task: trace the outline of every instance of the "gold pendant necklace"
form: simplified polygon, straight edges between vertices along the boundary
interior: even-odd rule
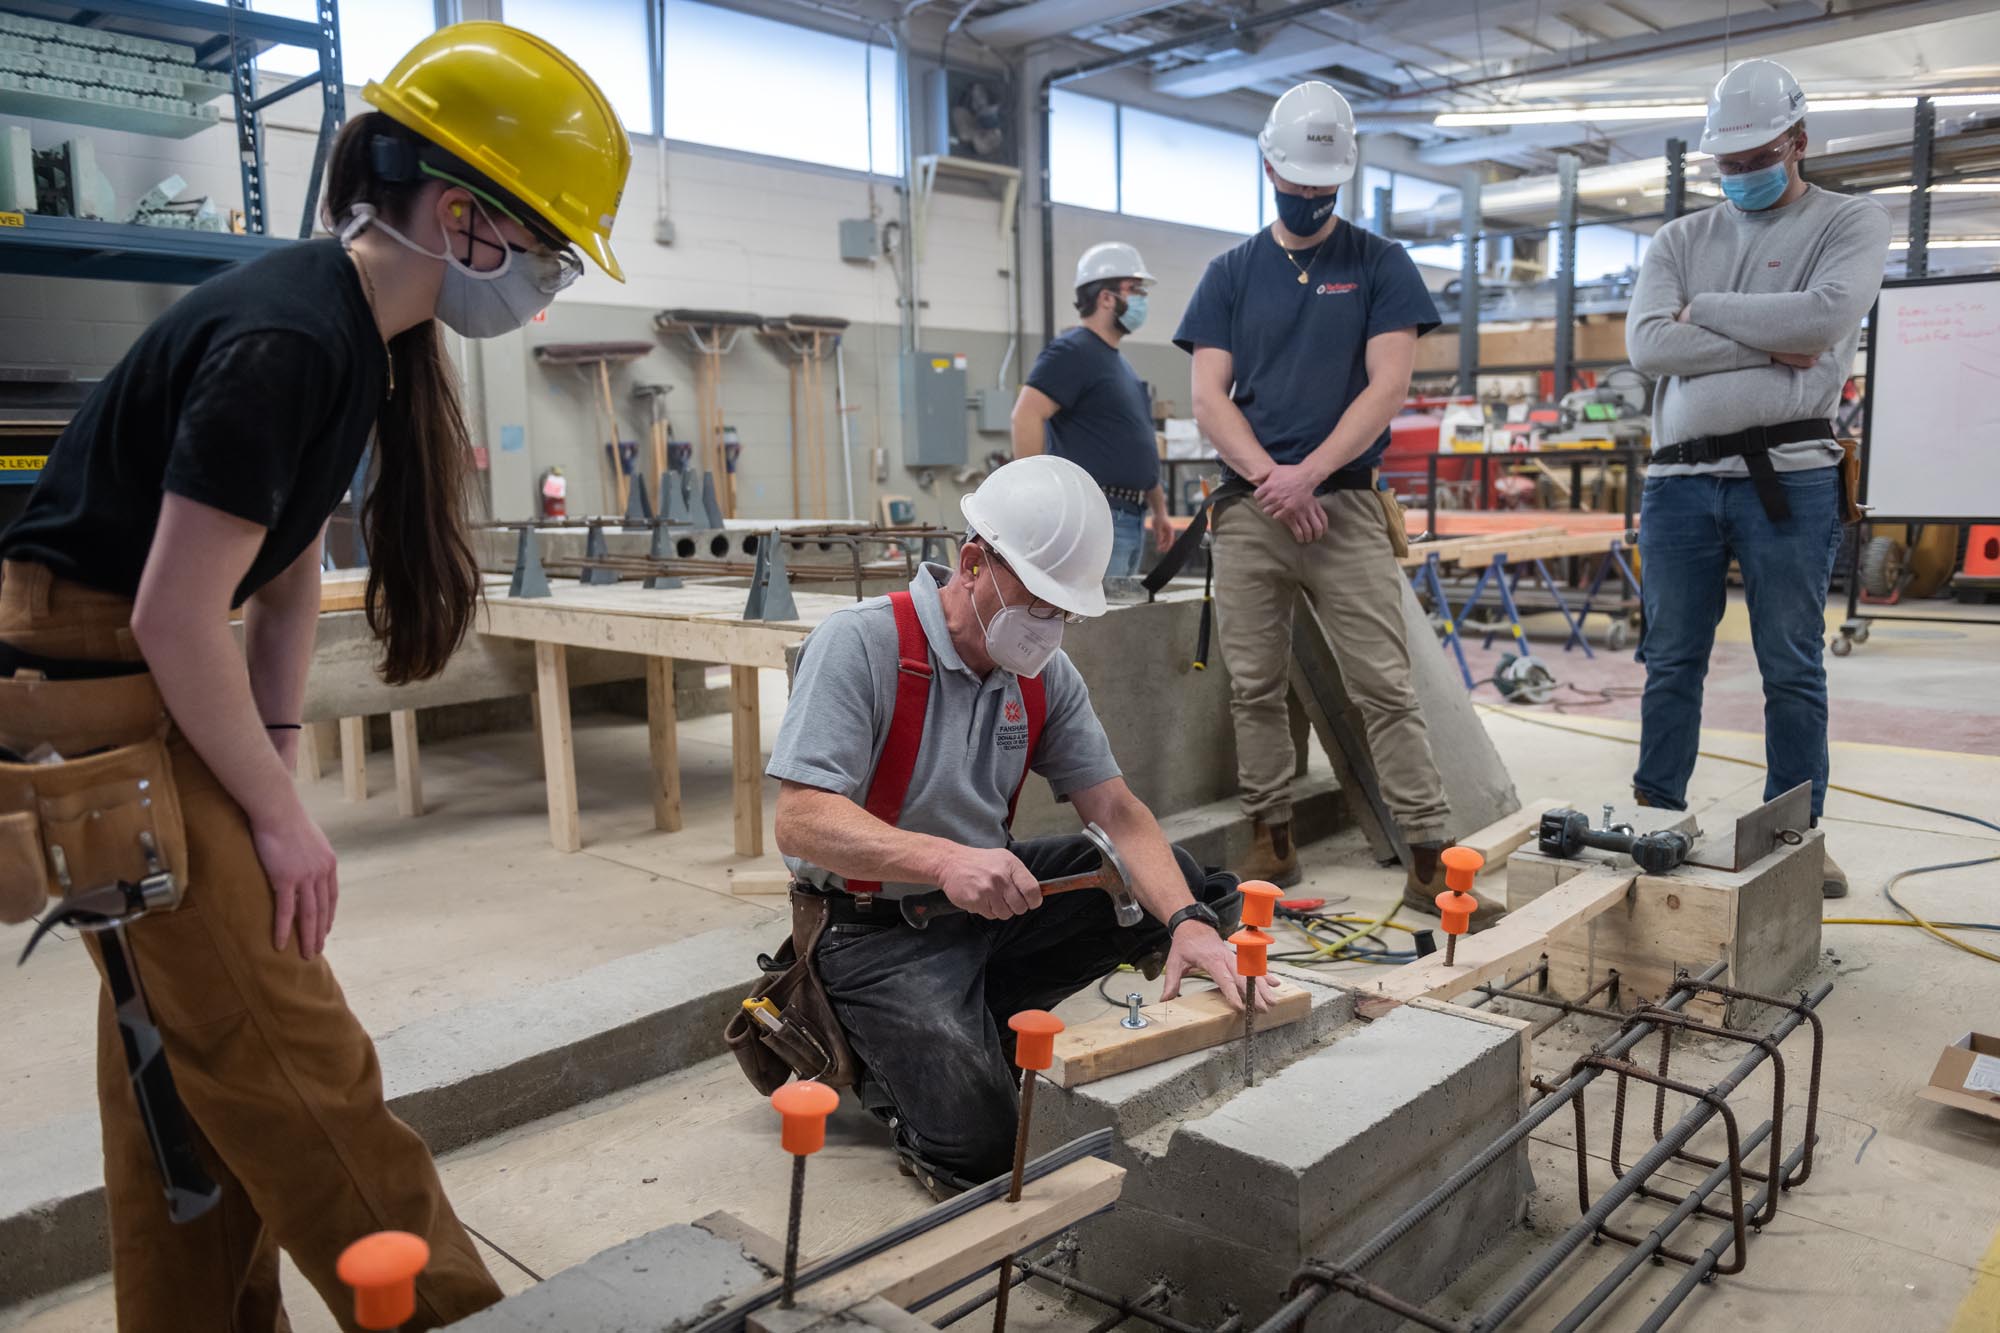
[[[350,249],[347,254],[361,278],[372,315],[378,308],[378,302],[372,278],[359,256]],[[388,341],[385,337],[382,342],[385,359],[386,383],[385,400],[393,396],[395,386],[393,360]]]
[[[1318,245],[1314,246],[1306,265],[1301,266],[1292,251],[1278,241],[1274,231],[1272,238],[1276,246],[1298,272],[1297,283],[1303,286],[1309,282],[1308,268],[1316,259],[1324,240]]]

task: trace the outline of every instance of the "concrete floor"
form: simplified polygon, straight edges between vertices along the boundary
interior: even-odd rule
[[[590,721],[578,733],[586,852],[569,858],[548,850],[537,781],[525,735],[480,738],[430,747],[424,777],[434,813],[413,823],[396,820],[386,755],[375,757],[380,793],[362,807],[344,805],[331,775],[309,797],[343,856],[343,908],[331,955],[370,1030],[720,925],[770,916],[769,901],[729,897],[726,718],[683,727],[689,826],[681,835],[654,834],[636,776],[646,765],[642,727]],[[1699,1291],[1669,1327],[2000,1330],[2000,1125],[1916,1099],[1940,1048],[1970,1027],[2000,1032],[2000,972],[1913,930],[1829,925],[1824,976],[1833,979],[1819,1167],[1750,1248],[1750,1270]],[[649,1229],[727,1207],[768,1231],[781,1231],[786,1180],[766,1105],[719,1059],[451,1154],[441,1165],[456,1206],[469,1223],[536,1272],[548,1273]],[[1896,698],[1898,745],[1836,739],[1835,782],[1992,817],[2000,760],[1982,721],[2000,712],[2000,630],[1891,635],[1885,625],[1854,656],[1832,664],[1836,738]],[[0,980],[0,1107],[17,1120],[87,1102],[88,989],[73,945]],[[1636,727],[1607,706],[1582,713],[1491,709],[1484,715],[1523,796],[1562,795],[1589,804],[1627,791]],[[1879,885],[1903,866],[2000,853],[2000,834],[1838,792],[1828,805],[1829,846],[1854,876],[1855,894],[1828,915],[1890,916]],[[806,1247],[828,1250],[922,1210],[927,1199],[895,1173],[873,1121],[845,1107],[811,1172]],[[1381,912],[1400,884],[1349,836],[1307,849],[1308,891],[1347,896],[1355,910]],[[1552,1235],[1576,1215],[1572,1129],[1566,1113],[1537,1133],[1535,1231]],[[1903,886],[1904,899],[1939,918],[2000,920],[2000,867],[1931,875]],[[109,1290],[101,1279],[0,1315],[0,1328],[48,1332],[109,1328]],[[1583,1250],[1513,1326],[1546,1329],[1623,1254],[1621,1245]],[[1476,1307],[1532,1262],[1534,1234],[1522,1232],[1482,1254],[1450,1295]],[[1679,1276],[1674,1266],[1645,1270],[1591,1328],[1631,1328]],[[1756,794],[1763,778],[1755,768],[1704,759],[1690,795],[1697,801]],[[1537,1044],[1537,1068],[1555,1073],[1600,1034],[1588,1020],[1551,1031]],[[1083,1328],[1099,1312],[1032,1300],[1016,1304],[1017,1327]],[[1704,749],[1755,761],[1763,746],[1755,731],[1715,726]],[[1604,1187],[1609,1093],[1591,1102],[1594,1188]],[[298,1330],[334,1328],[310,1291],[288,1270]],[[1720,652],[1707,721],[1738,721],[1729,672]],[[1599,654],[1605,685],[1634,686],[1641,674],[1626,655]],[[1676,1064],[1691,1075],[1723,1059],[1693,1046]],[[492,1252],[493,1271],[510,1291],[529,1279]],[[1739,1096],[1746,1109],[1770,1091],[1754,1079]],[[1078,1013],[1101,1003],[1088,993],[1071,1002]]]

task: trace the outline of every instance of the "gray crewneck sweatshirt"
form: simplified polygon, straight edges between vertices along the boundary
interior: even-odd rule
[[[1858,346],[1860,326],[1879,290],[1891,232],[1890,216],[1877,201],[1807,187],[1803,196],[1784,206],[1749,213],[1725,202],[1670,222],[1655,235],[1642,263],[1627,317],[1628,356],[1635,368],[1657,377],[1653,411],[1653,447],[1835,413]],[[1769,455],[1777,471],[1795,471],[1836,465],[1841,457],[1838,445],[1829,440],[1782,445]],[[1648,475],[1665,476],[1701,472],[1745,476],[1748,467],[1740,457],[1698,467],[1653,465]],[[1813,368],[1802,371],[1772,360],[1770,352],[1818,354]]]

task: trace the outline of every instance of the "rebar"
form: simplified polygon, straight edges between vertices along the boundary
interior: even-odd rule
[[[1018,1202],[1021,1198],[1036,1079],[1035,1070],[1023,1068],[1016,1140],[1010,1187],[1006,1197],[1009,1203]],[[1002,1258],[998,1268],[998,1284],[995,1294],[994,1333],[1004,1333],[1012,1284],[1009,1280],[1012,1262],[1012,1255]]]
[[[1244,1016],[1243,1044],[1244,1048],[1246,1087],[1256,1086],[1256,1070],[1254,1052],[1254,1014],[1255,978],[1245,977],[1243,994]]]
[[[806,1154],[794,1155],[787,1233],[779,1308],[790,1311],[794,1306],[803,1204]]]
[[[1040,1263],[1027,1261],[1021,1266],[1033,1278],[1050,1283],[1131,1317],[1140,1319],[1167,1333],[1211,1333],[1185,1321],[1154,1311],[1136,1308],[1130,1301]]]

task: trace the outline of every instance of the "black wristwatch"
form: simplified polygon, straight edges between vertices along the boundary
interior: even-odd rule
[[[1203,903],[1195,902],[1183,907],[1172,916],[1167,923],[1167,929],[1170,937],[1184,921],[1194,920],[1201,922],[1215,931],[1219,937],[1221,933],[1221,922],[1215,911]]]

